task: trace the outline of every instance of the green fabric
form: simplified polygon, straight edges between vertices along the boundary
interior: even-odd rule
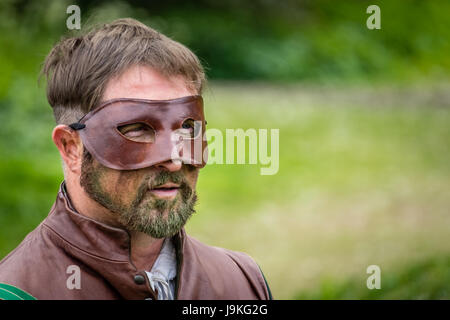
[[[8,284],[2,283],[0,283],[0,300],[37,300],[33,296],[22,290],[18,288]]]
[[[262,271],[262,270],[258,264],[258,266],[260,271],[262,275],[265,282],[266,287],[268,291],[269,296],[269,300],[273,300],[273,298],[270,288],[263,272]]]

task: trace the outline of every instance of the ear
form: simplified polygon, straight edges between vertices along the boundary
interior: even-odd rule
[[[53,130],[52,134],[52,138],[55,144],[58,149],[63,160],[68,170],[78,174],[82,173],[81,172],[81,167],[83,152],[83,146],[80,138],[78,132],[72,129],[66,125],[57,125]]]

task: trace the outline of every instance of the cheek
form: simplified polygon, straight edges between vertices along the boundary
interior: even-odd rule
[[[186,168],[185,173],[185,177],[190,187],[194,190],[195,190],[198,178],[199,170],[198,168],[193,167],[191,168]]]
[[[102,183],[104,190],[114,198],[119,199],[123,203],[127,203],[134,200],[139,187],[142,185],[144,179],[141,174],[140,176],[137,171],[121,171],[110,169],[108,169],[102,177]]]

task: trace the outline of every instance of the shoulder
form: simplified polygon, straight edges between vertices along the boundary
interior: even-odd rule
[[[271,294],[265,278],[259,266],[253,258],[246,253],[208,245],[190,236],[186,236],[186,244],[194,251],[193,253],[203,267],[209,271],[215,274],[215,281],[219,278],[223,277],[224,281],[231,283],[236,280],[242,283],[244,280],[248,282],[251,287],[258,292],[258,296],[262,299],[271,299]]]
[[[220,247],[208,245],[191,236],[187,235],[186,242],[190,244],[199,253],[206,253],[212,257],[230,259],[237,263],[241,264],[241,262],[247,265],[253,266],[257,263],[249,255],[243,252],[235,251]]]
[[[14,286],[32,294],[32,290],[43,283],[51,282],[53,275],[53,271],[59,266],[55,262],[60,259],[55,255],[60,250],[54,250],[54,244],[48,240],[48,231],[41,223],[37,228],[30,232],[18,246],[0,261],[0,283]]]

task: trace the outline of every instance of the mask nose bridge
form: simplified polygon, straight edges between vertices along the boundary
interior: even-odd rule
[[[176,131],[169,127],[167,127],[157,132],[154,146],[151,151],[151,157],[154,158],[154,164],[170,161],[177,160],[181,160],[183,150],[183,146],[177,138]]]
[[[151,156],[154,160],[152,165],[164,162],[177,160],[183,163],[190,164],[198,167],[202,167],[206,164],[207,158],[203,160],[205,148],[207,151],[207,142],[203,139],[204,135],[203,129],[200,130],[200,135],[194,139],[183,139],[183,135],[176,132],[180,129],[175,129],[171,126],[165,126],[157,133],[154,146],[151,151]]]

